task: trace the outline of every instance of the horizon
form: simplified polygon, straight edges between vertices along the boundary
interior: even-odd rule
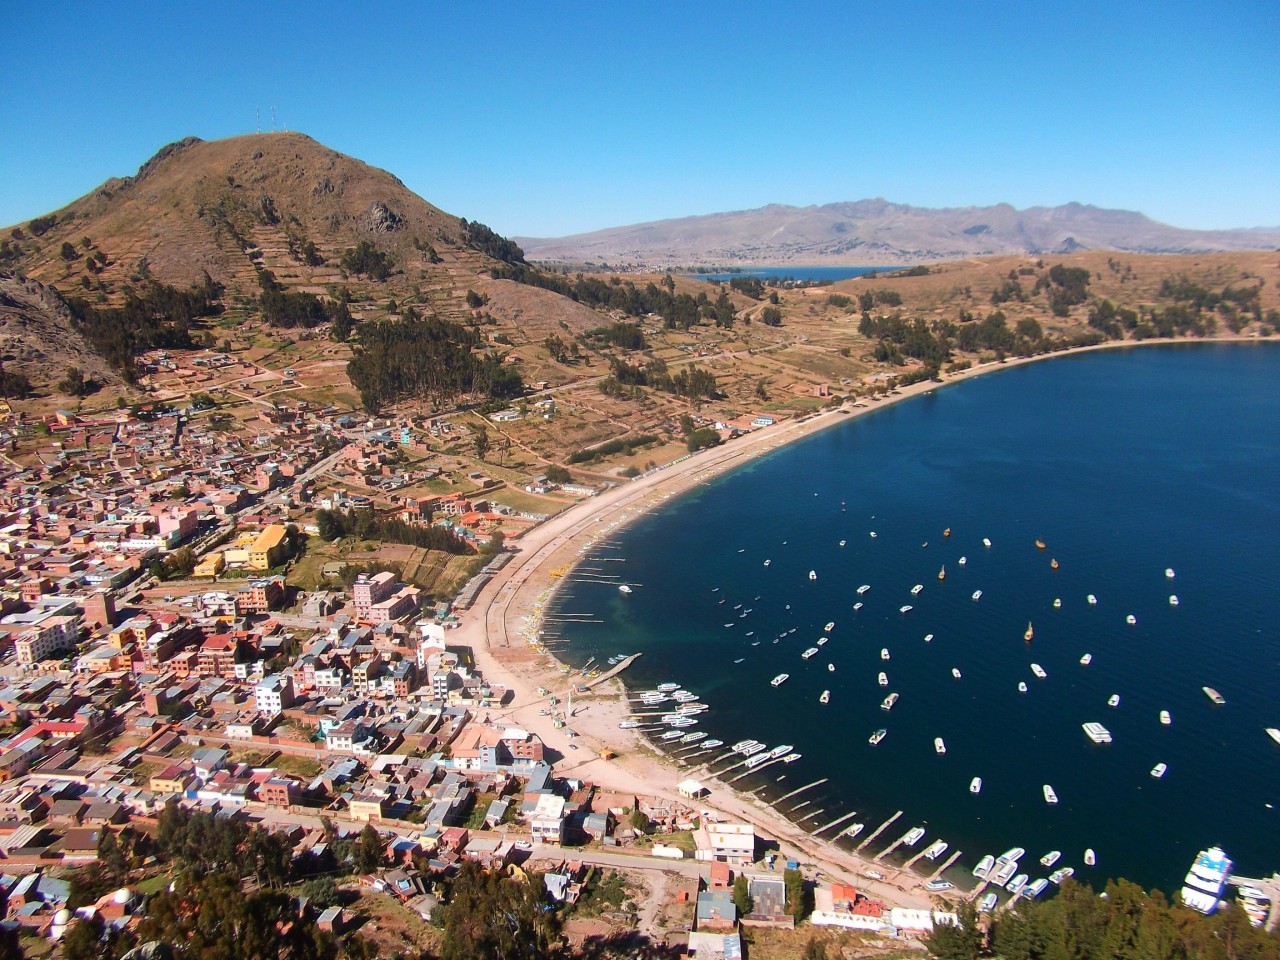
[[[113,177],[130,176],[161,147],[191,134],[209,141],[256,131],[291,130],[392,173],[431,204],[512,237],[551,238],[647,222],[784,205],[801,208],[893,196],[896,203],[927,208],[1084,205],[1137,212],[1167,225],[1195,230],[1280,229],[1280,82],[1269,46],[1280,30],[1280,7],[1248,0],[1228,18],[1190,2],[1034,10],[1004,1],[975,11],[924,0],[862,8],[810,1],[781,16],[765,5],[716,2],[673,18],[668,6],[650,3],[616,9],[567,4],[556,17],[521,18],[509,2],[456,10],[392,3],[350,19],[332,0],[318,5],[229,3],[215,22],[196,21],[184,9],[123,10],[100,22],[90,4],[20,5],[7,16],[14,67],[2,111],[6,129],[32,131],[32,116],[54,118],[0,158],[0,223],[19,224],[64,206]],[[231,72],[194,50],[240,57],[245,69]]]

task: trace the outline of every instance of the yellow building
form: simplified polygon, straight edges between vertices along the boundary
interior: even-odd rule
[[[205,556],[194,569],[193,576],[198,577],[214,577],[221,573],[227,563],[222,553],[212,553]]]
[[[266,571],[279,564],[284,557],[286,546],[286,528],[280,524],[271,524],[257,537],[249,548],[247,568],[256,571]]]

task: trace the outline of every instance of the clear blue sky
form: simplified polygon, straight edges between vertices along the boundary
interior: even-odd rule
[[[63,205],[114,175],[130,175],[162,145],[190,134],[210,140],[255,130],[255,107],[269,130],[273,105],[280,124],[392,172],[428,201],[509,235],[552,236],[641,221],[784,203],[802,205],[875,197],[923,206],[1091,204],[1128,209],[1183,227],[1280,226],[1280,3],[1274,0],[1063,3],[961,2],[591,2],[240,3],[143,2],[120,4],[10,0],[0,9],[5,65],[0,112],[0,225],[20,222]]]

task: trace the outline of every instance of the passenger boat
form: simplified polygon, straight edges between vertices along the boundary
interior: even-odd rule
[[[1018,684],[1018,691],[1024,693],[1028,691],[1028,687],[1025,681],[1020,681]]]
[[[983,913],[989,913],[994,909],[998,902],[998,896],[994,893],[987,893],[980,900],[977,907],[978,912]]]
[[[699,722],[696,718],[688,716],[680,716],[673,720],[665,721],[668,725],[677,728],[684,728],[695,725]]]
[[[1083,858],[1084,865],[1092,867],[1096,865],[1096,856],[1095,851],[1091,848],[1087,848],[1084,853]]]
[[[802,658],[806,660],[810,658],[818,653],[818,647],[810,647],[801,654]]]
[[[1117,694],[1113,694],[1108,698],[1107,703],[1108,706],[1113,708],[1118,707],[1120,700],[1120,696]]]
[[[973,870],[972,875],[976,878],[982,880],[988,880],[991,870],[995,864],[995,857],[989,854],[983,856]]]
[[[742,740],[732,745],[731,750],[734,752],[742,752],[742,750],[748,747],[759,743],[760,742],[752,739],[745,739],[747,740]]]
[[[924,857],[929,860],[935,860],[945,852],[948,848],[949,844],[941,840],[937,840],[924,851]]]
[[[974,601],[977,601],[981,599],[982,594],[982,590],[979,589],[974,591],[970,598]]]
[[[1014,847],[1002,854],[1000,859],[1009,860],[1015,862],[1019,861],[1026,853],[1025,849],[1020,847]]]
[[[1000,856],[996,861],[990,876],[990,882],[997,886],[1003,886],[1011,880],[1018,871],[1018,863]]]
[[[1037,678],[1044,679],[1047,675],[1046,671],[1037,663],[1032,663],[1030,666],[1031,671]]]
[[[1040,878],[1030,884],[1024,891],[1024,896],[1034,899],[1042,894],[1048,886],[1048,879]]]
[[[880,654],[880,658],[885,661],[888,661],[890,658],[890,654],[887,648],[882,648]]]
[[[860,610],[863,606],[863,602],[858,602],[853,605],[852,609],[855,611]]]
[[[783,763],[791,763],[800,758],[802,754],[794,752],[781,758]]]
[[[1171,606],[1178,606],[1180,601],[1177,595],[1169,595],[1168,601]]]
[[[1224,705],[1226,702],[1224,697],[1215,689],[1211,687],[1205,686],[1201,688],[1208,698],[1216,705]]]
[[[878,684],[881,686],[887,686],[888,684],[887,674],[884,672],[880,672],[878,675]]]
[[[1091,605],[1097,605],[1098,601],[1095,595],[1092,594],[1088,594],[1086,600]]]
[[[985,547],[990,548],[992,544],[989,538],[983,538],[982,542]]]
[[[778,687],[789,678],[789,674],[783,673],[776,676],[771,682],[771,686]]]
[[[761,743],[757,742],[742,749],[739,753],[749,757],[759,753],[765,749],[765,745]]]
[[[923,827],[914,827],[903,836],[902,843],[907,846],[913,846],[920,841],[924,837],[926,832]]]
[[[1006,889],[1015,896],[1021,894],[1025,888],[1029,880],[1029,875],[1025,873],[1019,873],[1006,885]]]
[[[1047,868],[1052,867],[1061,857],[1061,851],[1053,850],[1041,857],[1040,860],[1041,865]]]
[[[943,738],[939,737],[934,737],[934,747],[937,754],[942,755],[946,753],[946,747]]]
[[[816,647],[821,647],[827,643],[829,638],[825,636],[821,636],[816,642]]]
[[[1045,549],[1046,545],[1044,541],[1040,539],[1035,539],[1035,546],[1039,549]]]
[[[759,753],[748,758],[744,765],[749,769],[753,769],[773,759],[769,754],[763,753]]]
[[[1171,716],[1168,710],[1160,710],[1159,717],[1161,724],[1166,725],[1171,725]]]
[[[904,605],[900,607],[900,613],[905,614],[911,611],[914,608],[910,605]]]
[[[1094,743],[1108,743],[1112,742],[1112,736],[1108,730],[1100,723],[1094,722],[1086,722],[1081,725],[1084,731]]]
[[[830,690],[824,690],[819,698],[819,702],[823,704],[829,703],[830,699]]]
[[[864,594],[871,589],[870,584],[865,584],[857,587],[856,593],[860,596]]]
[[[660,683],[656,688],[656,690],[661,693],[671,693],[681,688],[678,683],[670,682]]]
[[[618,725],[620,729],[633,729],[641,726],[641,722],[637,720],[623,720]]]
[[[695,743],[707,737],[706,732],[696,732],[692,733],[684,734],[681,739],[682,743],[690,744]]]
[[[955,885],[949,881],[941,879],[927,880],[924,885],[926,890],[930,892],[940,892],[955,889]]]
[[[1184,881],[1180,896],[1185,905],[1204,914],[1212,914],[1221,904],[1221,896],[1231,872],[1233,864],[1221,848],[1215,847],[1202,851],[1197,855]]]
[[[839,541],[839,545],[842,549],[846,544],[846,540],[843,539]]]
[[[1086,666],[1090,664],[1092,659],[1092,655],[1090,653],[1086,653],[1079,658],[1079,663]]]
[[[767,559],[763,562],[763,566],[767,567],[771,565],[771,559]]]
[[[898,700],[900,695],[896,692],[892,692],[882,701],[881,708],[886,711],[891,710]]]
[[[1043,788],[1044,799],[1047,804],[1054,804],[1058,803],[1058,797],[1052,786],[1044,783]]]
[[[879,535],[874,531],[870,531],[868,535],[872,538],[875,538]]]
[[[808,575],[810,580],[814,582],[817,578],[816,570],[810,570]]]
[[[961,679],[962,675],[960,669],[953,667],[951,670],[952,676],[957,679]]]
[[[702,743],[702,749],[714,749],[723,746],[724,744],[723,740],[714,739],[710,739]]]
[[[663,733],[660,738],[663,741],[671,741],[683,737],[683,733],[679,729],[675,730],[671,730]]]
[[[869,743],[872,745],[876,745],[883,740],[883,739],[887,734],[887,729],[882,728],[875,731],[869,738]]]
[[[923,589],[923,584],[917,584],[912,587],[910,592],[914,596],[918,596]]]
[[[1167,763],[1161,762],[1155,765],[1150,772],[1152,777],[1157,779],[1162,778],[1167,771]]]
[[[1126,616],[1126,623],[1129,625],[1134,625],[1137,623],[1137,619],[1135,615],[1131,614]]]
[[[1061,598],[1055,598],[1052,605],[1056,609],[1061,609]]]
[[[619,592],[625,595],[629,595],[633,592],[632,587],[627,584],[620,584],[618,587]]]
[[[1060,885],[1064,880],[1074,875],[1074,868],[1070,867],[1064,867],[1055,871],[1050,875],[1049,879],[1052,883]]]
[[[1031,622],[1029,621],[1026,631],[1024,633],[1024,640],[1029,642],[1033,639],[1034,633],[1033,626]]]
[[[1171,568],[1166,568],[1164,572],[1165,577],[1169,579],[1173,579],[1176,575],[1174,570]]]
[[[1278,744],[1280,744],[1280,728],[1265,728],[1265,732]]]
[[[971,781],[969,787],[970,792],[975,795],[980,793],[983,785],[982,777],[975,776]]]

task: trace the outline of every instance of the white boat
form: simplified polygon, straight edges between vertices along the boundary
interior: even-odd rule
[[[669,730],[660,735],[660,739],[664,741],[670,741],[682,738],[685,735],[679,730]]]
[[[810,658],[818,653],[818,647],[810,647],[801,654],[802,658],[806,660]]]
[[[883,687],[888,685],[888,680],[886,672],[880,672],[878,675],[878,684]]]
[[[666,721],[667,725],[677,728],[685,728],[696,725],[699,722],[694,717],[686,716],[681,716],[674,720]]]
[[[827,668],[829,672],[835,672],[835,667],[834,663],[828,663]]]
[[[880,654],[880,658],[885,661],[890,660],[890,654],[887,648],[882,648]]]
[[[842,549],[846,544],[846,540],[841,540],[839,541],[839,545]]]
[[[883,740],[887,733],[887,729],[881,728],[872,733],[869,738],[869,743],[872,745],[876,745]]]
[[[1270,736],[1272,740],[1278,744],[1280,744],[1280,728],[1265,728],[1265,732]]]
[[[1006,889],[1015,896],[1022,893],[1026,887],[1029,880],[1029,875],[1025,873],[1019,873],[1006,885]]]
[[[833,631],[835,624],[834,620],[825,624],[824,628],[824,632],[829,633]]]
[[[1041,666],[1037,663],[1030,663],[1030,669],[1036,677],[1042,679],[1048,675]]]
[[[1167,771],[1167,763],[1161,762],[1155,765],[1150,772],[1152,777],[1157,779],[1162,778]]]
[[[1168,599],[1169,604],[1173,606],[1179,606],[1179,598],[1175,595],[1170,595]]]
[[[1041,857],[1040,860],[1041,865],[1047,868],[1052,867],[1061,857],[1061,851],[1053,850]]]
[[[967,556],[961,556],[958,561],[959,565],[963,566],[967,564]]]
[[[995,864],[995,857],[989,854],[983,856],[973,870],[972,875],[976,878],[982,880],[988,880],[991,870]]]
[[[983,538],[982,542],[984,547],[991,548],[991,541],[987,538]]]
[[[865,824],[861,823],[852,823],[849,827],[842,831],[841,835],[851,838],[858,836],[865,828]]]
[[[871,538],[875,538],[878,536],[877,532],[873,531],[869,531],[869,535]]]
[[[957,668],[953,667],[951,670],[952,676],[956,679],[961,679],[962,677],[961,671]]]
[[[1084,853],[1083,858],[1084,865],[1092,867],[1096,865],[1096,852],[1091,848],[1087,848]]]
[[[982,590],[978,589],[972,593],[971,598],[973,601],[977,601],[981,599],[982,594]]]
[[[1018,686],[1018,691],[1024,693],[1028,691],[1028,686],[1025,681],[1019,681]]]
[[[641,726],[641,722],[637,720],[625,720],[618,724],[619,728],[626,729],[633,729]]]
[[[810,580],[814,582],[817,578],[816,570],[810,570],[808,575]]]
[[[955,889],[955,885],[949,881],[941,879],[927,880],[924,885],[926,890],[930,892],[940,892]]]
[[[910,592],[913,596],[917,596],[923,589],[923,584],[917,584],[912,587]]]
[[[931,861],[935,860],[945,852],[948,848],[949,844],[939,839],[929,846],[924,852],[924,857]]]
[[[978,794],[982,791],[983,782],[981,777],[976,776],[970,781],[969,789],[972,794]]]
[[[739,753],[749,757],[759,753],[765,749],[765,745],[759,742],[744,748]]]
[[[1216,689],[1206,686],[1201,688],[1208,698],[1216,705],[1220,706],[1226,703],[1225,699]]]
[[[1055,598],[1052,605],[1056,609],[1061,609],[1061,598]]]
[[[771,686],[778,687],[789,678],[789,674],[783,673],[776,676],[771,682]]]
[[[626,584],[620,584],[618,587],[619,592],[625,595],[629,595],[633,592],[632,588]]]
[[[695,743],[706,738],[707,734],[704,732],[695,732],[683,735],[680,742],[687,743]]]
[[[1024,891],[1024,896],[1034,899],[1042,894],[1047,888],[1049,884],[1047,879],[1041,878],[1028,885]]]
[[[1183,904],[1204,914],[1211,914],[1222,904],[1221,897],[1232,868],[1232,862],[1221,848],[1214,847],[1198,853],[1185,879],[1180,894]]]
[[[820,647],[826,644],[829,638],[825,636],[819,638],[816,642],[816,646]]]
[[[1112,742],[1112,736],[1105,726],[1097,722],[1086,722],[1081,725],[1084,731],[1094,743],[1108,743]]]
[[[708,739],[702,745],[702,749],[714,749],[723,746],[724,744],[723,740],[713,739]]]
[[[823,704],[829,703],[830,699],[830,690],[824,690],[819,698],[819,702]]]
[[[1171,716],[1168,710],[1161,710],[1159,714],[1160,723],[1163,725],[1171,725]]]
[[[751,757],[745,762],[745,766],[749,769],[754,769],[764,763],[774,758],[764,752]]]
[[[940,737],[936,737],[934,740],[934,746],[936,754],[942,755],[946,753],[946,748],[944,740]]]
[[[1060,884],[1066,879],[1074,875],[1074,868],[1070,867],[1064,867],[1055,871],[1050,875],[1049,880],[1055,884]]]
[[[1092,594],[1088,594],[1086,600],[1091,605],[1097,605],[1098,601],[1095,595]]]
[[[1131,614],[1126,616],[1126,623],[1130,625],[1134,625],[1137,623],[1137,619],[1135,615]]]
[[[771,563],[771,559],[767,559],[763,562],[763,566],[768,567]]]
[[[1014,847],[1002,854],[1001,859],[1009,860],[1015,862],[1019,861],[1025,854],[1026,849],[1019,847]]]
[[[794,752],[782,757],[782,762],[789,764],[802,757],[802,753]]]
[[[900,613],[904,614],[909,612],[914,608],[910,605],[904,605],[900,607]]]
[[[899,694],[896,692],[892,692],[882,701],[881,708],[886,711],[890,711],[897,702],[899,698]]]
[[[775,759],[780,758],[794,749],[793,745],[784,744],[775,747],[770,750],[768,755]]]
[[[920,827],[914,827],[903,836],[902,843],[907,846],[913,846],[920,841],[924,837],[926,832],[924,828]]]
[[[1164,572],[1165,577],[1169,579],[1173,579],[1176,575],[1173,568],[1166,568]]]
[[[1108,698],[1107,703],[1108,706],[1113,708],[1118,707],[1120,700],[1120,696],[1117,694],[1113,694]]]
[[[853,605],[852,610],[856,611],[860,610],[864,605],[862,602],[858,602]]]
[[[1088,665],[1092,662],[1092,657],[1091,653],[1086,653],[1082,655],[1079,661],[1081,665]]]
[[[744,739],[732,745],[731,750],[734,752],[742,752],[742,750],[748,747],[759,743],[760,742],[752,739]]]
[[[1054,804],[1058,803],[1058,797],[1052,786],[1044,783],[1043,788],[1044,799],[1047,804]]]
[[[864,594],[871,589],[870,584],[863,584],[857,588],[856,593],[860,596]]]
[[[996,861],[990,876],[990,882],[997,886],[1005,886],[1018,872],[1018,863],[1000,856]]]
[[[665,693],[670,693],[680,689],[680,685],[678,683],[670,682],[666,682],[658,685],[656,689],[658,692]]]
[[[980,900],[977,907],[978,912],[983,913],[989,913],[994,909],[998,902],[998,896],[994,893],[987,893]]]

